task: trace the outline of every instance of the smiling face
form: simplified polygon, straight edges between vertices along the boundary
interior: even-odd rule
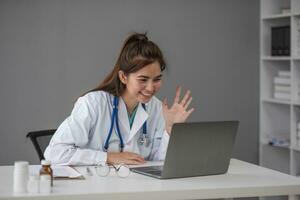
[[[158,62],[154,62],[144,67],[136,72],[126,75],[123,71],[119,71],[119,77],[122,82],[122,83],[126,85],[126,88],[124,93],[122,96],[126,103],[130,104],[133,106],[137,104],[138,102],[147,103],[152,97],[160,88],[162,83],[162,74],[160,65]]]

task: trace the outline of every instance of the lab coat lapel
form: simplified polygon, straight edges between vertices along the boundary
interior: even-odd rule
[[[122,98],[120,98],[119,103],[119,110],[118,114],[119,116],[118,118],[120,123],[121,123],[124,128],[126,132],[125,132],[121,135],[126,138],[128,138],[127,134],[124,133],[129,133],[130,131],[129,119],[128,118],[127,109],[125,103]]]
[[[131,128],[128,140],[126,141],[130,141],[140,129],[144,123],[147,119],[149,115],[148,114],[144,109],[145,108],[143,108],[141,103],[139,103],[134,120],[134,121]]]

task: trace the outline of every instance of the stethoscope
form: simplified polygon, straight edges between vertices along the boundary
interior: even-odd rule
[[[109,143],[112,133],[114,125],[114,122],[116,125],[116,131],[120,141],[120,151],[123,152],[124,146],[124,142],[119,128],[118,117],[118,110],[119,98],[116,96],[114,96],[113,103],[112,119],[111,124],[107,138],[104,146],[104,150],[107,151],[109,147]],[[149,147],[150,143],[151,143],[150,139],[147,135],[147,125],[146,120],[143,125],[143,131],[139,138],[138,139],[138,145],[142,146]],[[146,110],[146,108],[145,104],[142,103],[142,107]]]

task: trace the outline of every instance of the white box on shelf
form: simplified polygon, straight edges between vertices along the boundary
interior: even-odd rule
[[[290,100],[291,98],[291,94],[287,93],[277,92],[274,93],[274,98],[284,100]]]
[[[290,85],[291,83],[291,79],[289,78],[278,77],[274,77],[274,83],[277,84]]]
[[[288,85],[283,85],[275,84],[274,87],[275,92],[291,92],[291,87]]]
[[[286,70],[287,71],[281,70],[278,71],[278,75],[279,77],[283,77],[290,78],[291,76],[291,72]]]

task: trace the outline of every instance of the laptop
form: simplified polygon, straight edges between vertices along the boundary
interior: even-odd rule
[[[186,177],[201,176],[223,174],[227,172],[229,166],[239,122],[237,121],[220,121],[216,122],[202,122],[182,123],[174,124],[170,138],[166,155],[164,165],[160,166],[151,166],[130,168],[133,172],[161,179],[180,178]]]

